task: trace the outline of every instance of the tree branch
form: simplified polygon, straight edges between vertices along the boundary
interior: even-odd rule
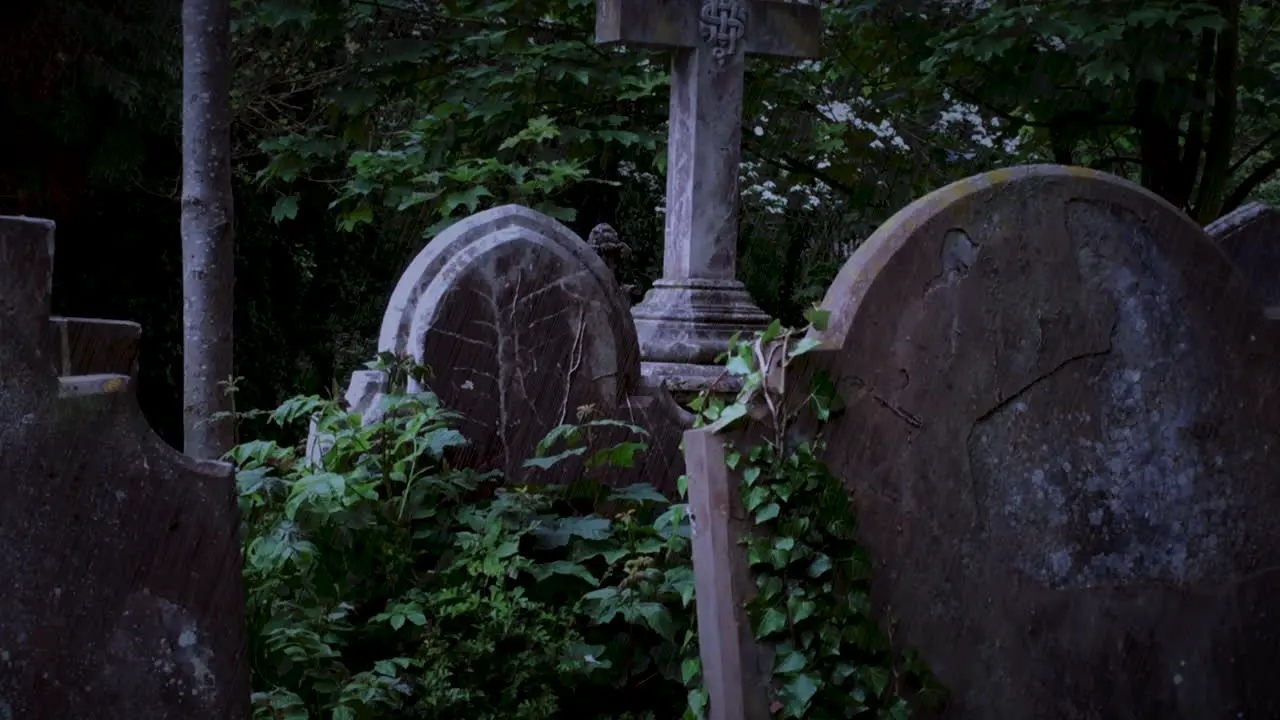
[[[1239,207],[1259,185],[1265,182],[1273,175],[1280,171],[1280,154],[1278,154],[1257,168],[1242,180],[1222,205],[1222,214],[1228,213]]]
[[[1277,128],[1254,146],[1243,154],[1232,164],[1228,170],[1229,174],[1233,174],[1241,168],[1246,162],[1280,138],[1280,128]]]
[[[1171,189],[1170,202],[1181,209],[1188,207],[1200,166],[1201,156],[1204,150],[1204,121],[1207,104],[1207,92],[1208,80],[1213,68],[1216,33],[1210,29],[1202,30],[1196,74],[1191,91],[1191,112],[1187,126],[1187,135],[1177,177]]]

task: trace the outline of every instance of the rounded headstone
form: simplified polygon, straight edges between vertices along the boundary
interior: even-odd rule
[[[1227,260],[1189,218],[1152,193],[1111,175],[1060,166],[1028,166],[979,175],[936,191],[899,212],[860,247],[838,276],[823,304],[833,315],[823,338],[848,409],[833,422],[829,459],[857,501],[862,540],[875,562],[873,586],[878,604],[900,620],[896,639],[918,650],[953,696],[948,717],[1136,718],[1280,717],[1280,690],[1271,671],[1280,663],[1280,436],[1280,334]]]
[[[1250,203],[1218,219],[1205,228],[1205,232],[1235,264],[1260,302],[1271,308],[1280,308],[1280,209],[1260,203]]]
[[[394,290],[382,326],[378,351],[409,355],[432,369],[433,379],[426,382],[446,405],[464,416],[462,431],[473,444],[468,452],[515,477],[544,434],[559,424],[578,422],[581,417],[612,413],[641,379],[636,330],[610,270],[587,244],[559,222],[528,208],[510,205],[479,213],[453,225],[432,240],[411,263]]]

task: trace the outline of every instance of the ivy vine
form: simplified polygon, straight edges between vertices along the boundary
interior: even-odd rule
[[[941,710],[946,695],[914,652],[899,652],[892,640],[893,623],[882,626],[872,607],[870,596],[871,561],[856,539],[856,517],[846,488],[823,462],[824,430],[833,413],[840,410],[840,399],[828,375],[811,372],[807,392],[788,392],[789,372],[796,361],[822,344],[811,330],[824,331],[830,315],[816,307],[805,314],[808,327],[784,328],[777,321],[747,341],[735,337],[727,354],[725,373],[742,378],[742,388],[732,400],[705,393],[692,402],[700,423],[759,424],[761,441],[749,447],[729,447],[725,463],[740,476],[741,501],[755,527],[743,540],[757,592],[746,608],[755,639],[773,650],[771,713],[780,718],[863,718],[906,719],[919,710]],[[813,415],[815,429],[802,432],[799,421],[806,410]]]

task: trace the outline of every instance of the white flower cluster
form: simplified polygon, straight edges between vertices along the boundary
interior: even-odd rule
[[[816,209],[832,198],[832,190],[828,185],[817,179],[807,183],[789,182],[789,173],[780,169],[771,172],[761,163],[744,159],[740,166],[739,184],[744,205],[749,204],[754,209],[758,208],[769,214],[780,215],[788,211],[790,197],[796,196],[805,209]],[[763,136],[769,124],[769,113],[775,109],[774,103],[763,101],[764,111],[756,119],[750,131],[757,137]],[[830,161],[810,157],[809,161],[821,170],[830,166]]]
[[[876,137],[867,144],[874,149],[882,149],[890,147],[903,152],[910,151],[910,147],[893,126],[888,118],[883,118],[878,122],[871,122],[860,117],[854,111],[854,105],[865,111],[873,110],[872,102],[864,98],[858,97],[848,102],[831,102],[818,107],[819,112],[830,122],[848,123],[855,128],[872,133]]]
[[[1007,135],[1001,132],[999,118],[984,118],[977,106],[953,99],[948,91],[943,89],[943,98],[951,104],[941,111],[934,125],[934,130],[942,132],[970,131],[968,139],[974,144],[987,149],[999,149],[1009,155],[1016,155],[1022,146],[1021,138],[1015,135]]]

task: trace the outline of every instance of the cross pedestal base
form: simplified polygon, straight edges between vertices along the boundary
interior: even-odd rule
[[[646,384],[662,385],[681,408],[687,406],[689,402],[708,390],[728,401],[734,398],[742,388],[742,378],[727,374],[723,365],[701,365],[678,363],[642,362],[641,367]]]
[[[730,339],[737,333],[747,334],[767,327],[771,320],[754,302],[741,282],[734,280],[672,280],[660,279],[632,311],[643,360],[648,362],[681,363],[700,365],[716,365],[718,356],[727,350]]]
[[[659,280],[632,311],[638,334],[645,377],[661,381],[677,399],[683,401],[706,389],[733,394],[741,386],[740,379],[725,373],[723,362],[717,362],[717,357],[726,351],[731,337],[740,333],[745,337],[768,326],[772,319],[756,305],[741,282],[734,280],[681,279],[677,280]]]

